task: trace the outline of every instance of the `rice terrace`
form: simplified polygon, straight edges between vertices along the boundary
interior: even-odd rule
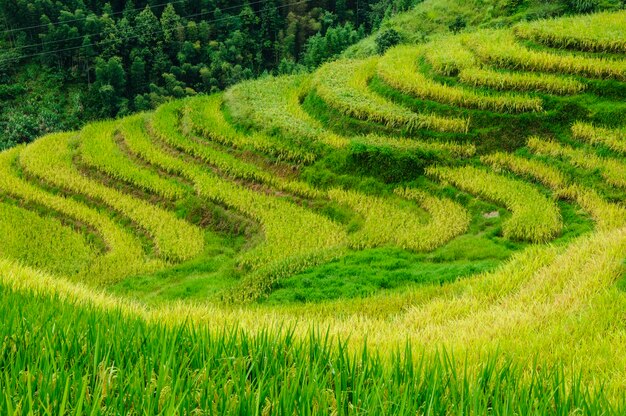
[[[151,34],[163,40],[128,58],[97,58],[83,90],[77,78],[59,80],[67,91],[96,91],[98,99],[84,102],[83,109],[118,99],[121,89],[137,98],[114,101],[115,111],[87,119],[4,145],[0,160],[0,415],[395,415],[424,414],[565,415],[626,414],[626,3],[618,1],[476,1],[434,0],[399,2],[385,0],[387,14],[367,32],[356,1],[311,2],[344,6],[331,14],[360,34],[345,49],[307,66],[294,58],[292,67],[246,73],[222,87],[216,79],[226,64],[201,68],[194,85],[217,83],[206,90],[177,84],[198,65],[181,63],[204,49],[202,24],[184,2],[113,2],[89,18],[93,0],[51,19],[36,16],[33,24],[6,24],[0,47],[0,99],[12,112],[33,88],[49,88],[40,80],[14,87],[20,77],[40,79],[40,71],[81,71],[86,45],[107,48],[109,38],[80,38],[65,60],[60,43],[84,32],[29,39],[28,34],[88,23],[98,16],[140,24],[150,13],[159,27]],[[278,16],[310,6],[305,1],[245,1],[229,14],[254,23],[274,3]],[[152,48],[168,49],[179,60],[140,95],[134,88],[162,59]],[[230,6],[226,2],[190,1],[204,16],[209,38]],[[42,0],[2,6],[5,21],[54,6]],[[244,55],[239,47],[208,42],[207,50]],[[20,119],[15,109],[0,134],[13,134]],[[111,74],[132,64],[123,84],[116,85]],[[329,32],[321,16],[317,43]],[[33,42],[56,53],[23,47]],[[47,105],[45,95],[37,96],[35,107]],[[142,41],[116,32],[128,44]],[[138,59],[150,63],[142,73]]]

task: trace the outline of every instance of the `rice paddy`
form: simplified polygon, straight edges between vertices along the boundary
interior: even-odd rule
[[[437,38],[430,43],[392,47],[383,56],[330,62],[312,73],[246,81],[223,93],[171,101],[152,112],[86,125],[81,131],[52,134],[0,154],[0,340],[0,413],[9,414],[621,414],[626,407],[625,255],[626,251],[626,109],[614,93],[623,91],[626,69],[621,28],[624,12],[522,23],[507,29],[485,29]]]

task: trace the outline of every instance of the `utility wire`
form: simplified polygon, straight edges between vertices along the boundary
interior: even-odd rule
[[[18,46],[11,49],[16,50],[20,50],[39,47],[75,40],[82,39],[93,36],[94,35],[98,35],[98,32],[94,34],[88,34],[69,38],[57,39],[49,41]],[[213,13],[215,10],[209,11],[192,14],[184,16],[180,16],[181,18],[196,17],[202,15]],[[222,11],[227,11],[239,8],[245,7],[245,5],[241,5],[239,6],[233,6],[218,10]],[[257,0],[257,1],[247,3],[249,6],[265,3],[269,0]],[[64,22],[58,22],[55,24],[63,24],[73,21],[71,20]],[[89,17],[82,19],[76,19],[76,21],[83,20],[87,20]],[[163,3],[168,4],[180,3],[181,1],[171,3]],[[157,7],[161,5],[156,5],[151,7]],[[138,10],[144,10],[142,9],[135,9]],[[282,7],[281,5],[276,7]]]
[[[100,46],[120,41],[135,39],[143,36],[156,34],[164,31],[163,27],[159,29],[131,36],[105,40],[88,44],[49,51],[42,52],[19,56],[17,59],[23,59],[71,51],[89,47]],[[296,2],[280,6],[276,6],[276,9],[280,9],[306,3],[310,0],[301,0]],[[234,15],[229,15],[218,19],[206,20],[203,22],[214,23],[238,17]],[[196,17],[211,13],[214,11],[208,11],[184,16],[180,18],[185,18]],[[0,61],[0,65],[14,60],[14,58],[8,58]],[[247,4],[257,4],[265,2],[266,0],[259,1]],[[269,11],[272,9],[268,8],[266,9],[262,9],[261,12]],[[86,35],[75,39],[85,38],[92,35]],[[40,43],[35,46],[41,45]]]
[[[94,14],[81,18],[69,19],[71,20],[53,22],[49,23],[11,29],[5,30],[0,32],[1,33],[5,34],[34,29],[46,27],[53,26],[75,22],[83,21],[89,19]],[[156,8],[167,6],[169,4],[176,4],[187,3],[189,0],[178,0],[154,5],[148,4],[142,8],[138,8],[127,10],[133,12],[138,12],[142,11],[147,7],[151,9]],[[234,9],[245,6],[245,4],[238,6],[230,6],[219,10],[225,11]],[[109,16],[114,16],[124,14],[126,10],[111,13]],[[102,15],[96,17],[102,17]]]

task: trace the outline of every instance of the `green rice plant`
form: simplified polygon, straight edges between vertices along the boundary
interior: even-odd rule
[[[375,76],[379,58],[371,58],[363,61],[347,60],[341,60],[324,65],[314,74],[312,85],[316,92],[328,105],[344,114],[355,118],[383,124],[389,127],[406,128],[410,130],[422,129],[428,129],[445,132],[467,133],[470,121],[461,119],[441,117],[434,115],[417,114],[403,107],[397,105],[370,91],[368,87],[369,81]]]
[[[572,127],[572,131],[574,138],[585,141],[591,144],[601,144],[621,154],[626,154],[626,129],[611,129],[595,126],[593,124],[581,122],[576,122]]]
[[[83,176],[73,165],[73,154],[72,147],[75,143],[75,136],[71,134],[53,134],[40,139],[23,150],[20,155],[20,163],[27,172],[50,184],[101,202],[124,215],[145,230],[153,239],[159,255],[165,260],[177,262],[187,260],[196,256],[203,250],[204,238],[202,230],[178,218],[173,214],[157,207]]]
[[[180,113],[185,105],[185,101],[175,101],[160,106],[149,119],[150,132],[160,140],[175,148],[199,159],[206,163],[215,167],[218,171],[235,179],[239,179],[258,182],[278,189],[282,191],[292,192],[306,198],[314,198],[318,196],[318,192],[304,182],[286,179],[269,172],[254,164],[243,161],[230,154],[214,148],[207,144],[186,136],[178,129]]]
[[[310,163],[318,159],[316,154],[286,141],[255,132],[248,134],[239,133],[226,119],[222,111],[223,99],[222,93],[208,96],[198,96],[189,99],[183,109],[183,120],[182,127],[188,130],[184,132],[189,135],[193,133],[222,145],[234,147],[241,150],[251,149],[271,156],[281,160],[300,163]]]
[[[504,352],[482,354],[478,365],[442,350],[432,353],[410,345],[389,347],[388,355],[364,345],[351,350],[343,337],[333,337],[321,331],[311,330],[303,337],[297,337],[289,327],[281,329],[276,325],[251,333],[214,324],[212,331],[196,325],[167,325],[145,322],[140,311],[132,315],[120,309],[105,311],[90,305],[80,305],[47,295],[19,291],[4,283],[10,276],[24,280],[47,280],[43,275],[0,259],[0,312],[3,317],[0,336],[8,341],[0,360],[2,366],[0,413],[10,416],[22,414],[84,415],[109,414],[348,414],[366,413],[396,415],[421,413],[455,415],[480,414],[573,414],[584,409],[591,414],[623,414],[623,404],[612,404],[610,393],[585,384],[576,373],[572,376],[564,364],[536,361],[530,372]]]
[[[19,147],[0,154],[0,191],[6,194],[25,202],[40,205],[63,215],[87,226],[100,236],[106,245],[106,252],[102,255],[97,257],[90,263],[88,268],[80,273],[76,278],[99,284],[114,282],[131,275],[156,270],[164,266],[162,262],[146,259],[141,243],[138,239],[118,225],[105,215],[73,199],[51,194],[35,186],[19,177],[13,168],[23,148]]]
[[[553,190],[555,195],[560,198],[576,202],[586,211],[590,214],[599,230],[607,231],[626,226],[626,208],[620,204],[606,201],[595,190],[576,184],[572,184],[561,171],[540,161],[525,158],[502,152],[498,152],[493,154],[481,157],[481,161],[496,170],[508,170],[516,174],[533,178]]]
[[[564,158],[574,165],[587,170],[594,171],[599,171],[606,182],[611,185],[621,188],[626,189],[626,163],[618,159],[600,157],[590,151],[582,149],[575,149],[569,146],[560,144],[556,142],[544,140],[536,137],[531,137],[528,141],[528,147],[534,152],[541,155],[555,157]]]
[[[442,181],[449,182],[465,191],[485,197],[507,207],[512,213],[512,217],[503,224],[503,234],[506,238],[533,242],[538,243],[548,241],[558,235],[562,229],[562,221],[558,207],[555,203],[544,196],[535,188],[527,183],[473,167],[469,166],[460,168],[454,168],[434,167],[427,169],[427,174],[437,178]]]
[[[463,43],[470,49],[483,61],[498,67],[529,71],[576,75],[594,78],[607,79],[626,80],[626,61],[601,58],[596,58],[531,50],[516,42],[514,35],[508,30],[482,30],[463,37]]]
[[[576,49],[584,51],[626,53],[626,33],[623,28],[626,21],[626,11],[622,11],[608,12],[574,16],[562,18],[519,23],[513,27],[513,31],[518,38],[529,40],[541,43],[551,47]]]
[[[351,236],[350,244],[352,248],[361,249],[376,247],[386,245],[392,245],[405,249],[416,251],[430,251],[465,231],[469,222],[469,218],[465,210],[461,207],[448,200],[441,200],[413,190],[402,190],[399,194],[420,204],[432,216],[431,221],[425,222],[423,214],[413,206],[405,206],[377,197],[370,196],[360,193],[338,189],[332,189],[327,193],[330,199],[348,207],[360,214],[364,220],[363,227]]]
[[[392,49],[379,61],[377,70],[378,76],[386,83],[392,87],[406,94],[412,95],[418,98],[461,107],[473,108],[504,112],[518,113],[523,112],[539,112],[543,110],[543,104],[540,98],[518,95],[507,94],[489,95],[471,90],[447,85],[436,82],[419,71],[418,61],[423,52],[422,47],[401,45]]]
[[[459,80],[465,84],[476,87],[486,87],[499,90],[511,90],[537,92],[560,95],[574,95],[582,92],[586,89],[586,85],[579,81],[573,78],[553,75],[527,72],[505,72],[476,67],[463,69],[459,74]]]
[[[269,133],[277,131],[286,136],[301,142],[302,140],[322,143],[333,148],[343,148],[347,146],[349,140],[326,130],[319,121],[310,116],[301,106],[301,101],[309,89],[310,75],[305,75],[292,76],[269,77],[258,80],[244,82],[232,87],[225,93],[224,98],[225,103],[235,120],[244,125],[258,129]]]
[[[63,276],[73,276],[86,269],[97,254],[97,250],[89,244],[85,236],[69,227],[62,224],[59,220],[49,216],[41,216],[24,208],[0,202],[0,257],[19,260],[17,261],[40,270]]]
[[[83,163],[104,173],[112,178],[126,182],[140,189],[154,193],[168,199],[179,199],[185,196],[185,189],[180,185],[167,179],[163,178],[154,172],[138,166],[124,154],[115,141],[117,130],[118,121],[91,123],[80,132],[80,158]]]
[[[242,284],[241,298],[256,299],[277,280],[298,271],[340,256],[346,246],[347,236],[341,226],[324,217],[285,200],[260,193],[222,178],[200,165],[187,162],[164,152],[153,143],[141,126],[141,118],[136,117],[123,128],[133,128],[135,133],[124,136],[129,150],[149,163],[172,174],[178,175],[192,182],[199,196],[224,205],[239,212],[256,221],[261,225],[264,239],[260,244],[240,256],[239,265],[252,271]]]

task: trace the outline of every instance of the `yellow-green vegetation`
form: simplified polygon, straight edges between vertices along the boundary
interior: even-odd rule
[[[437,39],[425,45],[421,46],[422,53],[425,60],[432,68],[437,73],[446,76],[456,76],[463,70],[469,68],[474,68],[480,65],[477,59],[471,51],[462,44],[460,36],[449,36]],[[411,62],[411,66],[415,66],[417,62]]]
[[[541,73],[523,72],[516,72],[496,70],[481,62],[477,58],[463,43],[464,35],[449,37],[445,37],[432,42],[423,47],[423,55],[426,61],[436,73],[446,76],[458,76],[459,81],[472,87],[486,87],[498,90],[508,90],[538,92],[561,95],[576,94],[585,90],[586,85],[573,78]],[[502,101],[508,97],[501,97]],[[540,100],[538,105],[542,105]]]
[[[163,178],[153,171],[139,167],[122,152],[115,140],[118,122],[111,121],[103,123],[93,123],[82,130],[80,136],[80,160],[88,166],[99,170],[112,178],[126,182],[140,189],[154,193],[168,199],[175,199],[182,198],[185,193],[184,189],[178,184]]]
[[[352,139],[352,143],[384,148],[389,148],[401,151],[409,151],[430,150],[436,152],[441,152],[463,157],[472,157],[476,152],[476,147],[472,144],[461,144],[432,141],[415,140],[376,135],[371,134],[369,135],[356,137]]]
[[[390,47],[381,57],[333,61],[310,73],[249,80],[223,93],[169,101],[154,111],[87,125],[81,131],[47,135],[31,144],[0,153],[0,337],[3,341],[0,414],[383,414],[624,414],[626,379],[624,311],[626,307],[626,176],[623,93],[626,61],[609,39],[622,13],[524,23],[509,29],[503,20],[476,31],[472,21],[459,35],[439,35],[426,44]],[[381,32],[380,51],[394,42],[393,33]],[[584,27],[576,34],[562,22],[576,22]],[[586,23],[608,21],[606,31]],[[507,3],[506,7],[526,10],[527,4]],[[462,16],[449,28],[462,29]]]
[[[421,99],[430,100],[461,107],[484,109],[500,112],[538,112],[543,110],[541,98],[507,94],[501,94],[493,96],[458,87],[454,87],[436,82],[420,72],[417,64],[422,51],[420,47],[404,46],[399,46],[389,51],[379,62],[377,74],[389,85],[407,94],[413,95]]]
[[[576,202],[591,215],[599,229],[606,230],[614,229],[626,225],[626,208],[620,205],[606,201],[594,190],[571,182],[561,171],[540,161],[525,158],[508,153],[499,152],[481,157],[481,161],[498,170],[506,169],[523,176],[530,177],[550,188],[561,198],[571,200]]]
[[[142,118],[137,118],[125,127],[134,133],[125,136],[128,148],[133,152],[155,166],[193,182],[198,195],[234,209],[248,216],[261,224],[264,239],[258,246],[241,256],[240,264],[254,270],[263,269],[261,274],[277,278],[336,256],[346,244],[345,231],[338,225],[323,217],[284,200],[253,191],[245,187],[221,178],[200,165],[187,162],[168,154],[157,148],[142,128]],[[261,278],[257,278],[258,282],[266,282]]]
[[[548,72],[577,75],[594,78],[610,78],[622,81],[626,81],[626,61],[566,54],[561,54],[554,52],[530,50],[517,42],[515,37],[509,30],[484,30],[463,37],[463,43],[473,51],[481,60],[498,67],[529,71]]]
[[[424,220],[424,215],[415,206],[398,204],[398,201],[386,201],[380,198],[338,189],[328,191],[329,198],[349,207],[361,215],[364,220],[363,227],[351,236],[350,245],[357,249],[369,248],[388,244],[415,251],[429,251],[443,244],[466,230],[469,222],[469,217],[464,209],[451,201],[438,199],[415,190],[403,190],[397,193],[418,202],[432,217],[429,221]]]
[[[559,48],[571,48],[585,51],[626,53],[626,33],[623,28],[626,20],[626,11],[618,11],[575,16],[564,18],[520,23],[513,28],[513,32],[520,38],[542,43],[549,46]]]
[[[325,65],[316,72],[313,79],[313,86],[317,94],[331,107],[348,116],[383,124],[387,126],[405,128],[409,130],[428,129],[445,132],[467,132],[469,125],[469,120],[444,117],[433,115],[417,114],[401,106],[395,104],[377,95],[369,90],[368,84],[375,75],[378,62],[377,57],[363,61],[345,60],[333,62]]]
[[[606,182],[611,185],[622,188],[626,188],[626,163],[618,159],[612,158],[601,157],[590,151],[583,149],[578,149],[549,140],[545,140],[535,137],[531,137],[528,141],[528,147],[538,154],[553,157],[564,158],[574,165],[590,171],[599,171]]]
[[[308,140],[321,142],[334,148],[343,148],[349,143],[348,139],[327,131],[320,122],[309,115],[301,108],[301,99],[307,92],[311,76],[305,76],[273,77],[255,81],[250,81],[239,84],[227,91],[225,95],[225,102],[234,118],[240,123],[258,128],[267,131],[278,130],[288,137],[295,138],[304,138]]]
[[[109,218],[96,210],[72,199],[49,193],[19,177],[13,170],[22,149],[18,148],[1,154],[0,163],[0,189],[6,194],[25,202],[40,205],[70,218],[91,228],[102,238],[107,249],[105,254],[96,258],[82,277],[86,280],[96,283],[106,283],[118,280],[124,277],[142,272],[147,272],[162,267],[162,263],[146,259],[141,242],[132,234],[123,229]]]
[[[150,119],[151,132],[165,143],[182,151],[214,167],[221,173],[236,179],[254,181],[274,187],[280,190],[294,193],[306,197],[315,197],[318,193],[306,184],[301,182],[288,180],[264,170],[256,165],[242,160],[230,154],[193,139],[184,135],[177,127],[180,112],[185,102],[179,101],[161,106]]]
[[[222,111],[223,101],[223,95],[219,94],[208,96],[200,96],[189,99],[182,110],[183,114],[182,128],[187,129],[188,134],[194,132],[202,137],[226,146],[231,146],[242,150],[250,149],[273,156],[281,160],[286,160],[295,162],[310,163],[316,159],[316,155],[303,149],[297,147],[255,132],[249,135],[239,133],[227,122]]]
[[[530,73],[513,73],[481,68],[469,68],[462,70],[459,74],[459,80],[464,83],[471,86],[478,87],[483,86],[498,90],[512,90],[536,92],[542,92],[561,95],[571,95],[580,93],[585,90],[586,85],[573,78],[552,75],[548,74]]]
[[[502,152],[495,153],[481,157],[481,161],[486,164],[491,165],[494,170],[508,169],[518,174],[531,176],[536,180],[548,187],[554,190],[558,190],[567,185],[567,178],[562,172],[555,168],[539,161],[525,158]]]
[[[593,144],[601,144],[619,153],[626,154],[626,130],[622,129],[610,129],[593,125],[593,124],[581,122],[576,122],[572,127],[572,133],[575,138]]]
[[[14,259],[29,266],[63,276],[73,276],[84,270],[97,254],[95,248],[91,246],[85,237],[71,228],[62,224],[59,220],[52,217],[38,215],[32,211],[16,206],[0,202],[0,256],[10,259]]]
[[[73,165],[73,156],[72,147],[76,137],[72,134],[53,134],[40,139],[22,151],[20,155],[20,163],[27,172],[52,185],[80,195],[100,201],[127,217],[144,229],[153,238],[156,249],[162,258],[169,261],[182,261],[190,259],[197,255],[202,251],[204,243],[202,233],[200,229],[182,220],[178,219],[171,213],[112,188],[106,186],[83,176]]]
[[[468,192],[481,195],[504,205],[512,212],[512,216],[503,226],[503,235],[508,238],[535,242],[546,242],[559,234],[562,228],[562,222],[559,210],[555,203],[543,195],[535,188],[523,182],[477,168],[468,166],[460,168],[447,168],[437,167],[428,169],[428,174],[441,180],[449,182]]]

